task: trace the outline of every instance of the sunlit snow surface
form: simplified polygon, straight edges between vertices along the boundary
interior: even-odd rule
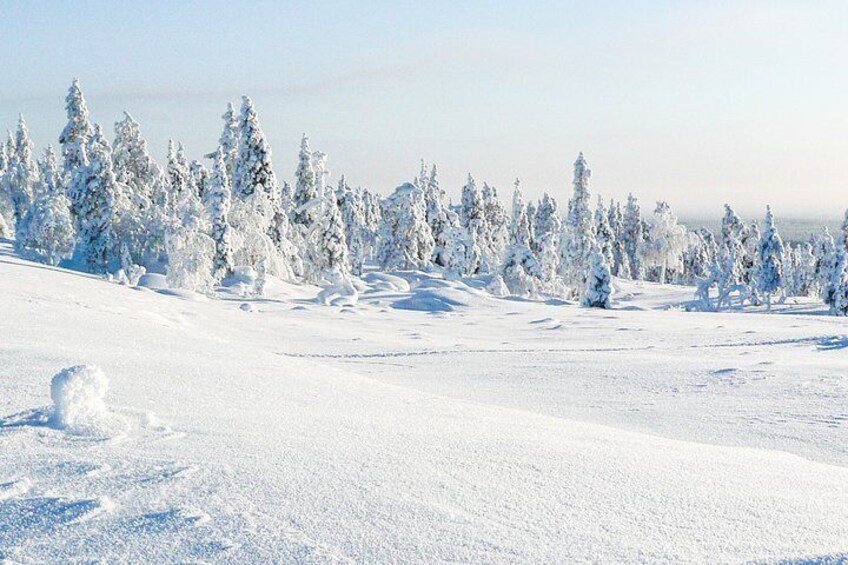
[[[85,562],[563,562],[840,563],[848,549],[848,325],[812,301],[781,307],[779,314],[683,312],[692,289],[622,282],[612,312],[565,304],[493,298],[478,284],[447,281],[420,273],[365,276],[353,300],[350,289],[327,292],[270,281],[264,300],[227,295],[212,301],[186,293],[127,288],[89,276],[22,261],[3,244],[0,257],[0,559],[10,563]],[[118,434],[71,433],[52,416],[50,381],[63,367],[97,365],[108,380],[104,413],[122,423]]]

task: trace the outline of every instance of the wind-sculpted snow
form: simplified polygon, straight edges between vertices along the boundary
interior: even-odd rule
[[[843,558],[848,531],[848,460],[844,328],[836,318],[793,314],[707,314],[665,309],[682,295],[676,288],[628,283],[610,311],[491,297],[470,281],[447,281],[425,272],[370,276],[355,281],[356,305],[323,305],[315,287],[296,287],[270,279],[263,298],[222,291],[217,299],[194,301],[149,290],[142,291],[4,256],[0,263],[0,560],[16,563],[69,562],[274,562],[297,563],[386,562],[822,563]],[[78,435],[51,423],[50,377],[79,362],[98,365],[110,382],[104,408],[127,423],[120,436]],[[460,303],[442,312],[399,309],[396,303],[433,293]]]

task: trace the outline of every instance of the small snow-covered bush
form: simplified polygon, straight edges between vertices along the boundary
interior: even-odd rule
[[[110,413],[106,407],[104,400],[108,387],[108,380],[102,370],[95,366],[78,365],[62,370],[53,377],[51,383],[51,395],[54,405],[52,419],[53,425],[70,433],[81,435],[108,437],[113,435],[121,430],[123,422],[119,417]]]

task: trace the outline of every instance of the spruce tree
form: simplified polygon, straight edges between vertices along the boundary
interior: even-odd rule
[[[17,230],[17,224],[21,221],[33,199],[34,192],[39,182],[39,173],[37,163],[33,155],[34,145],[30,138],[28,129],[24,117],[20,115],[11,157],[6,173],[3,176],[5,186],[4,190],[9,196],[11,201],[13,217]]]
[[[85,149],[93,132],[88,109],[78,80],[74,79],[66,97],[66,109],[68,121],[59,137],[64,163],[64,176],[69,181],[74,175],[77,169],[85,165]]]
[[[292,221],[304,231],[311,228],[320,216],[319,211],[316,209],[320,202],[316,184],[315,172],[313,168],[312,152],[310,148],[308,137],[304,133],[301,143],[298,167],[295,173],[296,181],[294,193],[294,207]]]
[[[114,174],[110,146],[104,138],[100,126],[95,126],[93,133],[81,156],[86,165],[78,168],[70,190],[70,198],[77,208],[76,225],[79,240],[77,246],[78,254],[84,261],[89,271],[96,273],[106,273],[117,259],[116,237],[114,226],[116,220],[115,211],[119,188]]]
[[[590,260],[591,265],[587,279],[587,284],[582,302],[583,306],[587,307],[609,309],[611,305],[612,288],[611,283],[612,278],[609,267],[603,254],[596,243],[591,253]]]
[[[209,181],[209,188],[207,198],[211,219],[211,236],[215,245],[212,272],[214,278],[219,281],[233,274],[233,251],[231,239],[231,227],[229,221],[229,215],[231,204],[231,193],[224,148],[219,146],[214,155],[212,172]]]
[[[638,250],[644,238],[643,229],[643,224],[641,216],[641,210],[636,197],[631,192],[628,197],[623,216],[623,224],[622,228],[624,248],[629,265],[630,277],[635,280],[642,279],[642,269]]]
[[[764,297],[769,310],[771,306],[771,295],[785,287],[783,266],[784,262],[784,247],[783,242],[775,226],[774,219],[770,206],[767,206],[764,230],[758,244],[757,263],[757,290]]]
[[[594,243],[594,224],[590,204],[589,180],[591,176],[591,171],[588,167],[582,151],[574,164],[573,194],[568,206],[568,213],[561,245],[559,270],[575,294],[579,294],[585,288],[590,265],[590,256]]]

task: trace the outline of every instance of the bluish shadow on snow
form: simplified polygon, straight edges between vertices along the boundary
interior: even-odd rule
[[[752,565],[840,565],[848,565],[848,552],[839,554],[805,557],[783,559],[775,561],[760,561],[752,562]]]
[[[48,427],[50,423],[51,409],[48,407],[41,407],[43,408],[32,409],[0,418],[0,429],[5,428],[26,427]]]
[[[839,350],[848,348],[848,336],[832,336],[821,339],[818,344],[818,349],[824,351]]]

